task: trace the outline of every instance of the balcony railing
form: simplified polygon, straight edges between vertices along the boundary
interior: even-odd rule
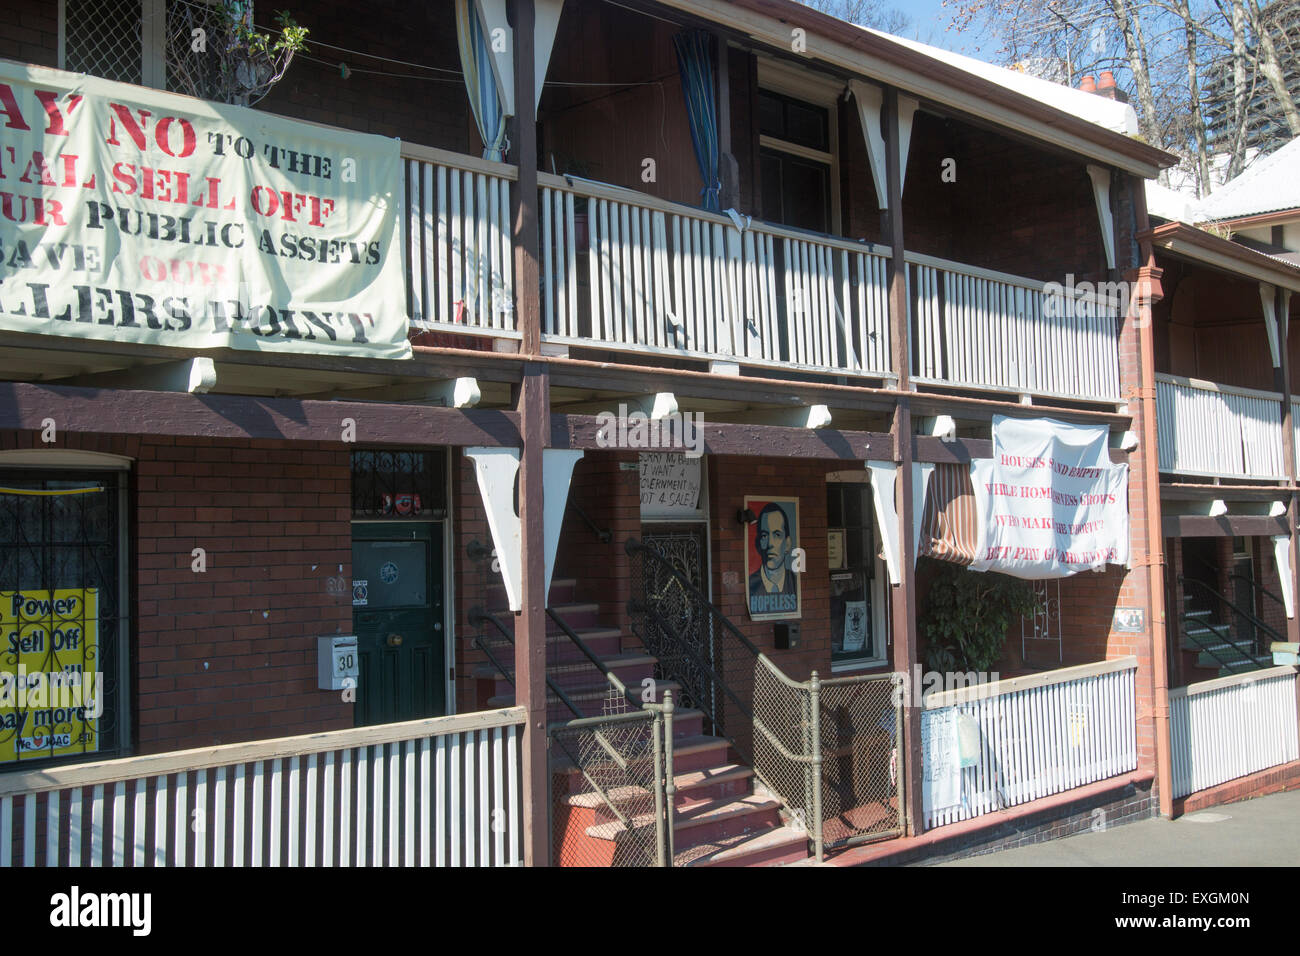
[[[913,332],[912,357],[915,382],[1091,401],[1120,401],[1119,366],[1119,332],[1122,304],[1096,294],[1046,294],[1042,283],[1012,275],[980,269],[921,254],[907,253],[910,310]]]
[[[513,305],[513,257],[510,195],[518,173],[516,167],[425,147],[402,144],[406,170],[406,212],[407,296],[412,327],[487,335],[498,338],[518,338]]]
[[[897,381],[891,355],[888,297],[889,248],[705,211],[623,188],[578,178],[539,175],[542,339],[553,344]],[[925,384],[1102,402],[1120,401],[1118,346],[1120,303],[1095,295],[1049,297],[1040,282],[919,254],[906,254],[915,381]],[[517,168],[448,152],[406,145],[407,292],[413,327],[500,338],[519,338],[514,316],[510,208]]]
[[[544,339],[557,343],[890,379],[886,271],[889,249],[743,220],[740,229],[732,218],[664,201],[633,191],[578,179],[542,175],[541,228]]]
[[[1281,396],[1277,393],[1239,388],[1164,374],[1157,374],[1157,421],[1159,441],[1159,466],[1161,471],[1198,476],[1229,478],[1281,479],[1285,477],[1281,421]]]

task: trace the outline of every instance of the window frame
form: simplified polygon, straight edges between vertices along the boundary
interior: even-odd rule
[[[822,151],[764,134],[757,135],[759,147],[826,164],[829,168],[830,216],[830,235],[843,236],[843,220],[841,206],[839,122],[839,104],[844,88],[842,82],[800,70],[766,57],[759,57],[757,90],[770,92],[827,110],[828,116],[828,151]],[[754,99],[754,125],[758,125],[756,92]]]
[[[842,471],[826,473],[825,484],[858,484],[866,486],[865,500],[871,516],[874,573],[869,586],[871,609],[871,626],[872,644],[869,656],[852,659],[831,660],[831,674],[879,669],[889,665],[888,602],[888,569],[884,560],[880,557],[882,545],[881,532],[874,508],[873,494],[869,475]],[[827,576],[831,573],[827,567]]]
[[[169,93],[167,86],[167,71],[165,47],[167,36],[167,7],[172,0],[138,0],[142,25],[141,38],[142,57],[141,68],[141,86]],[[57,67],[66,71],[67,36],[66,29],[66,0],[58,0],[57,53]],[[214,7],[220,0],[193,0]]]

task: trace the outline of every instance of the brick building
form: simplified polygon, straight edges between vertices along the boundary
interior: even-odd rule
[[[235,143],[288,135],[339,173],[326,184],[251,153],[249,204],[211,213],[224,225],[311,213],[291,192],[318,185],[352,225],[332,264],[378,234],[363,294],[330,297],[323,238],[230,253],[262,263],[281,308],[218,310],[224,340],[183,341],[139,303],[152,265],[115,299],[86,287],[83,324],[57,323],[60,286],[10,268],[0,286],[0,592],[38,601],[13,632],[59,624],[39,603],[76,599],[106,685],[93,739],[19,743],[0,780],[5,861],[80,861],[111,849],[134,861],[319,862],[453,862],[761,864],[824,856],[846,863],[983,849],[1109,820],[1172,812],[1166,602],[1155,369],[1167,369],[1157,250],[1167,235],[1147,221],[1143,184],[1174,159],[1134,139],[1127,105],[851,26],[787,0],[371,4],[364,20],[338,2],[293,12],[309,30],[308,49],[254,111],[177,96],[179,1],[23,0],[0,33],[6,131],[53,156],[58,143],[18,115],[75,118],[74,97],[145,138],[144,107]],[[1126,560],[1034,585],[1037,611],[1012,620],[1001,655],[975,690],[911,694],[927,659],[926,597],[937,575],[941,481],[992,457],[995,420],[1093,427],[1107,466],[1128,465]],[[62,195],[12,155],[0,163],[4,248],[102,238],[39,231],[35,203]],[[158,208],[142,159],[91,212],[124,223]],[[162,822],[192,812],[232,821],[221,837],[168,832]],[[1049,288],[1124,282],[1131,296],[1071,291],[1064,313],[1045,308]],[[78,810],[139,780],[86,829]],[[178,151],[158,124],[150,163]]]

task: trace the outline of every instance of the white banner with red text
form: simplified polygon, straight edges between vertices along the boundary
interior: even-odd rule
[[[402,171],[398,140],[295,122],[248,108],[230,106],[77,74],[0,61],[0,329],[197,349],[226,348],[349,355],[397,359],[409,358],[401,241]]]
[[[1108,564],[1127,565],[1129,557],[1128,466],[1110,462],[1107,427],[1069,424],[1049,419],[1016,419],[995,415],[993,422],[993,458],[972,461],[971,477],[979,520],[979,542],[972,570],[995,571],[1030,580],[1065,577],[1087,570],[1101,570]]]

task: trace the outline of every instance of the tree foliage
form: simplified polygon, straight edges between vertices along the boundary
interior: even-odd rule
[[[997,43],[997,58],[1004,64],[1077,87],[1080,77],[1111,71],[1120,87],[1130,92],[1144,140],[1182,156],[1182,170],[1202,195],[1213,189],[1215,158],[1223,158],[1219,179],[1235,175],[1243,168],[1248,147],[1257,146],[1267,152],[1300,135],[1300,0],[1277,0],[1262,6],[1259,0],[944,0],[957,30],[976,31],[983,40]]]
[[[295,22],[288,12],[282,11],[276,14],[278,29],[267,33],[253,26],[251,3],[229,0],[212,4],[191,1],[169,5],[168,16],[169,41],[165,50],[169,89],[197,97],[231,104],[252,105],[264,98],[287,71],[296,53],[305,51],[308,30]]]

